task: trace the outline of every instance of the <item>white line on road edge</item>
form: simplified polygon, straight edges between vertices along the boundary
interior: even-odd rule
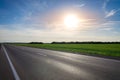
[[[10,59],[6,50],[4,46],[2,44],[2,47],[8,60],[10,66],[12,70],[15,80],[20,80],[20,79],[12,63]]]

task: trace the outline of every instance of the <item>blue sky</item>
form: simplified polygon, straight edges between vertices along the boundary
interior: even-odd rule
[[[45,42],[60,41],[120,41],[120,0],[0,0],[0,42],[22,42],[41,41]],[[67,28],[66,27],[63,22],[66,14],[67,16],[68,14],[72,14],[77,15],[81,22],[80,22],[78,27],[77,28],[75,27],[71,29]]]

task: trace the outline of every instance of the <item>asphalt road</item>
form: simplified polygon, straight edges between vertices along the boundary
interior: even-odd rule
[[[70,53],[64,52],[55,51],[49,50],[41,49],[26,47],[16,46],[6,45],[4,46],[15,69],[20,79],[21,80],[120,80],[120,61],[118,60],[108,59],[96,57],[82,55]],[[0,70],[0,80],[14,80],[14,75],[10,67],[5,55],[5,50],[4,52],[3,47],[0,51],[0,65],[2,65],[2,67],[0,67],[2,71],[2,73]],[[5,57],[4,58],[4,59],[1,58]],[[2,63],[3,61],[4,63],[4,64]]]

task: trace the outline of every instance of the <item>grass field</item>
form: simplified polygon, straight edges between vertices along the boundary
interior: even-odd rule
[[[120,57],[120,44],[15,44],[21,46],[25,46],[39,48],[49,49],[63,51],[72,52],[77,53],[81,53],[85,54],[83,53],[88,54],[95,54],[107,56]]]

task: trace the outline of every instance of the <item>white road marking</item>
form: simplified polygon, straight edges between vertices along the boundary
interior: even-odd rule
[[[20,80],[20,78],[17,73],[10,59],[6,50],[4,46],[2,44],[2,47],[4,51],[8,61],[13,73],[15,80]]]

